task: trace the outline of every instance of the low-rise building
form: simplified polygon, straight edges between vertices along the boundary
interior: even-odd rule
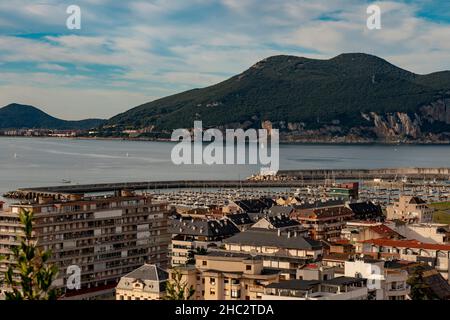
[[[386,211],[388,220],[400,220],[404,221],[408,223],[432,223],[434,209],[428,206],[425,201],[415,196],[400,196],[399,200],[393,203],[393,205],[387,206]]]
[[[160,300],[164,298],[168,276],[167,272],[155,265],[146,264],[122,277],[119,282],[116,288],[116,300]]]

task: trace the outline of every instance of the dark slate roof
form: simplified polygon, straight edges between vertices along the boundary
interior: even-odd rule
[[[288,215],[287,216],[293,211],[293,207],[289,206],[273,206],[273,207],[269,209],[267,216]]]
[[[380,205],[375,205],[372,201],[368,201],[366,202],[349,203],[348,205],[355,215],[359,215],[376,214],[382,215],[382,210]]]
[[[266,218],[273,227],[277,229],[280,228],[295,226],[299,226],[300,224],[298,221],[290,219],[290,217],[288,216],[283,216],[285,215],[281,216],[277,216],[269,217]]]
[[[343,277],[338,277],[324,281],[323,284],[336,285],[348,285],[361,282],[365,280],[363,278],[359,278],[349,277],[341,276]]]
[[[418,197],[412,197],[409,202],[411,204],[425,204],[426,202]]]
[[[273,204],[273,200],[271,199],[266,198],[262,198],[260,199],[249,199],[239,200],[235,201],[236,204],[246,212],[262,212],[266,209],[270,208]]]
[[[314,280],[302,280],[292,279],[294,280],[290,280],[282,281],[278,283],[272,283],[267,286],[267,288],[280,289],[292,290],[307,291],[311,289],[315,286],[320,284],[321,282],[322,281]]]
[[[239,229],[230,221],[226,219],[216,220],[192,219],[186,219],[184,220],[170,220],[169,233],[175,234],[179,234],[201,236],[229,236],[239,232]]]
[[[124,276],[124,278],[129,278],[136,279],[144,281],[144,280],[159,281],[164,281],[168,279],[168,273],[162,269],[155,265],[145,264],[144,265],[133,271]]]
[[[253,224],[253,220],[251,219],[247,213],[239,213],[241,214],[237,214],[227,215],[226,218],[230,220],[236,225],[242,225]]]
[[[278,236],[278,230],[271,230],[255,228],[252,228],[248,230],[237,234],[223,241],[224,243],[235,244],[250,245],[263,246],[278,247],[281,249],[291,249],[310,250],[321,249],[322,245],[320,242],[312,239],[299,236],[295,237],[291,231],[291,237],[288,237],[288,232],[281,232]]]

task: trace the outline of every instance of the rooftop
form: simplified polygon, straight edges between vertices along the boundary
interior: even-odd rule
[[[144,265],[133,271],[123,276],[123,278],[127,278],[138,279],[144,281],[144,280],[157,281],[164,281],[168,279],[168,273],[162,269],[155,265],[151,264],[144,264]]]
[[[450,251],[450,245],[443,244],[439,244],[425,243],[415,240],[398,240],[386,239],[381,238],[379,239],[374,239],[363,241],[363,243],[366,243],[379,246],[387,246],[394,247],[411,248],[424,249],[435,250]]]
[[[319,250],[323,247],[321,243],[312,239],[299,236],[295,236],[295,233],[282,232],[278,232],[278,230],[271,230],[255,228],[252,228],[248,230],[237,234],[223,241],[224,243],[231,244],[249,245],[258,246],[264,246],[293,249],[310,250]]]

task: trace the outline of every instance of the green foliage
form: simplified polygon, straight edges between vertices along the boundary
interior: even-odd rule
[[[207,253],[207,249],[205,248],[198,247],[194,250],[189,250],[188,255],[188,262],[187,260],[186,264],[195,264],[195,255],[206,255]]]
[[[264,60],[243,73],[220,83],[206,88],[192,90],[144,104],[114,117],[108,121],[108,125],[143,127],[155,125],[156,131],[169,130],[177,128],[191,128],[194,120],[202,120],[204,125],[217,127],[248,122],[259,126],[263,120],[293,122],[304,122],[307,129],[315,129],[330,123],[334,120],[339,120],[344,130],[368,123],[361,117],[360,112],[376,112],[382,114],[390,112],[406,112],[412,114],[418,111],[420,107],[448,94],[450,87],[450,72],[444,72],[427,75],[417,75],[399,68],[378,57],[362,54],[344,54],[329,60],[318,60],[289,56],[276,56]],[[440,128],[449,129],[447,125]]]
[[[48,262],[51,255],[51,251],[43,251],[38,248],[33,237],[33,212],[26,210],[21,210],[19,216],[24,235],[21,237],[19,245],[12,248],[12,256],[11,263],[6,272],[4,282],[10,291],[5,293],[7,300],[52,300],[57,298],[57,291],[51,285],[56,276],[58,271],[56,267]]]
[[[433,300],[437,298],[432,292],[429,287],[425,282],[423,278],[423,273],[427,269],[423,266],[416,266],[410,273],[408,278],[407,283],[411,288],[410,296],[412,300]]]
[[[166,296],[163,298],[166,300],[190,300],[193,296],[195,294],[195,290],[192,285],[188,287],[188,283],[182,280],[182,275],[180,271],[175,268],[172,273],[172,279],[168,280],[166,286]]]
[[[433,222],[437,223],[450,224],[450,202],[442,202],[440,203],[436,203],[430,204],[431,207],[436,209],[436,210],[433,214]]]
[[[91,119],[76,121],[68,121],[55,118],[32,106],[16,104],[11,104],[0,109],[0,128],[23,129],[23,128],[38,129],[57,129],[61,130],[72,129],[88,129],[100,126],[105,121],[98,119]]]

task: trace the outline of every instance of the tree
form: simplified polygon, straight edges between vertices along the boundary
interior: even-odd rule
[[[57,267],[47,262],[51,256],[51,252],[42,250],[38,248],[35,240],[32,235],[33,231],[33,215],[32,211],[26,210],[21,210],[19,214],[20,223],[24,234],[20,239],[20,244],[11,249],[12,253],[10,257],[11,262],[4,276],[4,282],[8,290],[4,293],[7,300],[52,300],[57,298],[57,290],[51,287],[53,281],[56,277],[58,272]]]
[[[195,264],[195,255],[205,255],[208,253],[206,248],[198,247],[194,250],[189,250],[188,255],[188,259],[186,263],[187,264]]]
[[[182,280],[182,275],[180,271],[174,268],[172,274],[172,278],[166,284],[166,293],[165,300],[190,300],[193,296],[195,294],[195,290],[192,285],[188,287],[188,283]]]
[[[410,296],[412,300],[433,300],[437,298],[431,291],[429,286],[425,282],[423,278],[423,272],[428,269],[424,266],[420,265],[411,270],[410,275],[407,281],[408,285],[410,285],[411,289]]]

